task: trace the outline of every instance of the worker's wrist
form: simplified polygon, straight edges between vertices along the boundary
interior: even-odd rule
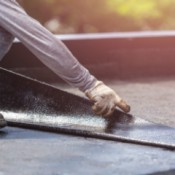
[[[96,80],[92,85],[92,86],[87,89],[86,88],[85,94],[86,94],[99,86],[105,83],[101,82],[103,81]]]
[[[93,76],[92,75],[90,80],[89,78],[87,82],[87,79],[85,84],[84,82],[84,85],[80,87],[79,86],[79,90],[85,93],[86,91],[94,87],[96,83],[98,80]]]

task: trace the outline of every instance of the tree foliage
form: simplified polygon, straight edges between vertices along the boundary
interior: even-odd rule
[[[54,18],[58,23],[55,33],[69,33],[104,32],[129,31],[148,30],[171,30],[175,29],[175,1],[173,0],[29,0],[19,0],[22,5],[30,15],[39,20],[43,24],[47,26],[47,22]]]

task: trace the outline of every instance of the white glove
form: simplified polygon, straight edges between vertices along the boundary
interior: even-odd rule
[[[127,113],[130,111],[130,107],[120,96],[116,94],[114,90],[113,90],[107,86],[102,82],[101,81],[97,81],[94,87],[90,89],[85,91],[86,96],[92,101],[95,102],[93,107],[92,108],[94,112],[98,115],[108,116],[112,115],[116,107],[117,106],[123,110],[123,111]]]

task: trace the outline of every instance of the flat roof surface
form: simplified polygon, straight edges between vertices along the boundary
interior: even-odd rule
[[[0,158],[0,173],[5,174],[23,174],[27,175],[34,174],[100,174],[122,174],[126,175],[135,174],[149,174],[159,172],[174,174],[175,172],[175,152],[163,149],[118,142],[101,140],[97,139],[77,137],[61,134],[50,133],[17,128],[7,127],[0,132],[0,143],[1,147]],[[121,96],[125,98],[132,107],[132,114],[138,117],[146,119],[150,121],[170,126],[175,127],[174,109],[175,97],[175,82],[173,78],[170,79],[153,79],[129,81],[119,81],[107,79],[103,81],[117,91]],[[55,86],[81,96],[83,95],[77,90],[65,84],[55,84]]]
[[[97,174],[104,175],[108,174],[112,175],[121,174],[125,175],[138,174],[146,174],[158,172],[169,172],[171,169],[171,174],[174,174],[175,170],[175,152],[164,150],[162,149],[123,143],[88,138],[76,137],[66,135],[50,133],[8,127],[0,132],[0,143],[1,147],[0,156],[0,174],[11,174],[16,175],[20,174],[31,175],[65,174],[74,175]]]

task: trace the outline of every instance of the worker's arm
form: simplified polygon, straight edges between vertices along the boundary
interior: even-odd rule
[[[61,41],[57,39],[54,35],[44,28],[40,23],[29,16],[26,13],[19,5],[15,0],[0,0],[0,26],[16,37],[41,61],[54,72],[64,80],[73,86],[78,87],[81,91],[86,92],[87,96],[92,100],[96,102],[101,101],[100,105],[95,105],[101,108],[101,106],[105,106],[105,108],[109,108],[106,105],[112,101],[116,98],[115,92],[109,91],[110,88],[106,89],[104,88],[102,92],[98,87],[106,87],[103,85],[97,86],[98,82],[94,76],[90,74],[88,70],[80,64],[77,60]],[[102,101],[94,97],[94,89],[96,93],[95,96],[104,98],[105,100]],[[113,104],[110,108],[112,108],[120,103],[117,99],[117,103]],[[102,114],[101,112],[98,111],[98,114]],[[103,110],[103,114],[105,113]]]
[[[42,62],[54,72],[64,80],[73,86],[78,88],[83,91],[91,87],[96,81],[95,77],[91,75],[87,69],[81,65],[68,49],[66,48],[64,44],[51,33],[43,27],[40,23],[29,16],[26,13],[14,0],[0,0],[0,26],[2,27],[10,33],[17,38]]]

